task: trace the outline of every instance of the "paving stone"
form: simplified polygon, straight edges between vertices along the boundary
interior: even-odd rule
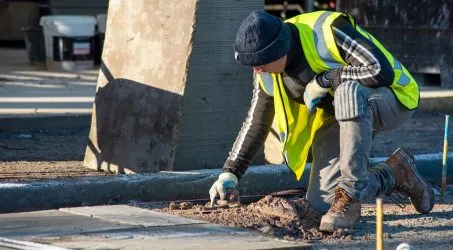
[[[209,224],[197,224],[195,225],[172,226],[162,227],[153,227],[135,230],[99,233],[84,235],[79,235],[58,239],[53,239],[47,242],[53,245],[67,248],[88,249],[150,249],[150,245],[154,249],[228,249],[232,250],[247,249],[311,249],[311,244],[299,242],[287,242],[263,236],[262,234],[251,230],[238,229]],[[40,239],[41,241],[46,239]]]
[[[176,225],[199,224],[204,222],[192,219],[189,219],[177,216],[165,214],[125,205],[112,205],[110,206],[104,206],[82,207],[59,209],[62,211],[69,213],[91,217],[97,218],[106,221],[117,223],[148,227]]]
[[[0,235],[4,237],[44,236],[64,235],[113,230],[134,228],[138,227],[129,225],[115,223],[89,217],[67,213],[56,210],[47,210],[43,211],[8,214],[0,214]]]

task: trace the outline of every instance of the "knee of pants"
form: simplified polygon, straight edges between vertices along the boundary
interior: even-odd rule
[[[338,121],[348,120],[357,118],[363,115],[367,112],[368,108],[367,96],[368,94],[367,87],[366,87],[355,81],[346,81],[339,86],[335,91],[334,100],[335,112],[335,116]]]

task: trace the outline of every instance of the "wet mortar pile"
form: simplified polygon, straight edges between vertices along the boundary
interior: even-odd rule
[[[338,230],[332,234],[320,232],[318,228],[321,219],[321,215],[312,208],[303,195],[299,195],[290,197],[281,197],[268,195],[263,198],[247,205],[239,205],[236,207],[211,209],[208,205],[204,205],[194,204],[190,202],[171,202],[168,206],[161,208],[154,208],[153,210],[164,213],[168,213],[181,216],[224,225],[258,230],[268,235],[286,240],[297,240],[310,241],[336,239],[349,240],[353,238],[352,231],[342,230]]]

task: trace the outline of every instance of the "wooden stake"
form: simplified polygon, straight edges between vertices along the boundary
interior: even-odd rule
[[[383,203],[382,198],[377,198],[376,201],[376,250],[383,250]]]

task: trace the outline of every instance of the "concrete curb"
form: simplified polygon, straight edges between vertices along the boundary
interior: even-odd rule
[[[208,190],[219,174],[221,169],[210,170],[206,169],[197,171],[179,172],[163,172],[151,174],[122,175],[116,176],[86,177],[26,183],[0,183],[0,212],[2,213],[61,208],[62,207],[98,205],[110,203],[122,203],[132,200],[155,201],[194,199],[201,198],[208,199]],[[283,190],[307,187],[309,174],[304,175],[300,182],[296,181],[293,174],[283,165],[266,165],[250,167],[247,173],[240,181],[239,190],[241,194],[251,195],[262,194]],[[416,155],[417,168],[422,175],[432,183],[440,183],[442,155],[438,154]],[[450,153],[448,163],[451,167],[453,163],[453,153]],[[453,182],[453,170],[448,173],[448,181]],[[370,162],[377,163],[386,158],[373,158]],[[307,164],[307,173],[311,164]]]
[[[30,183],[0,183],[0,213],[46,209],[53,209],[63,207],[97,205],[111,203],[122,203],[132,200],[159,201],[181,199],[208,198],[208,190],[221,172],[221,169],[180,172],[162,172],[151,174],[142,174],[109,176],[87,177],[34,182]],[[303,180],[299,185],[290,171],[284,166],[259,166],[251,167],[246,175],[241,180],[240,190],[241,194],[253,194],[266,193],[288,189],[292,189],[304,184]]]
[[[438,112],[445,113],[451,112],[453,105],[453,91],[449,89],[437,88],[422,87],[420,91],[420,101],[418,111],[421,112]]]

